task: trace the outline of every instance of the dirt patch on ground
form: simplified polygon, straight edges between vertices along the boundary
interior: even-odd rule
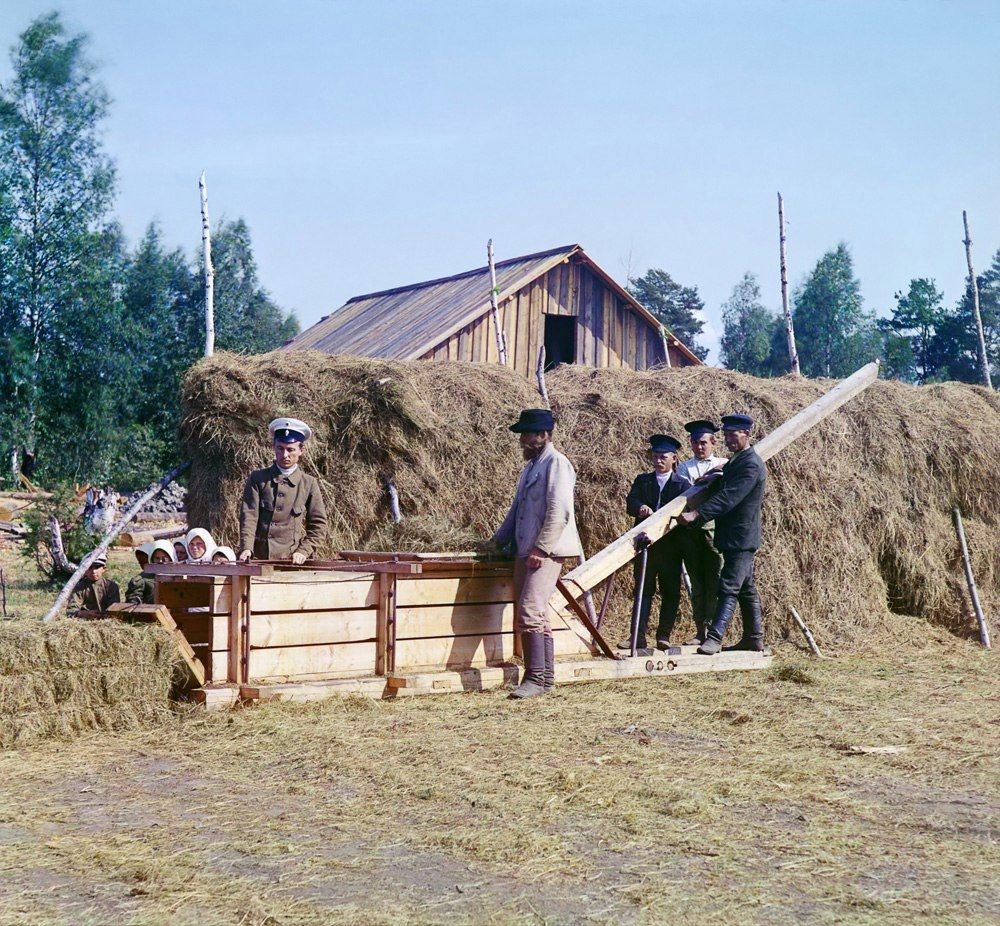
[[[511,703],[499,691],[385,703],[355,699],[315,705],[273,705],[222,716],[184,715],[155,731],[105,735],[0,754],[0,923],[172,923],[183,920],[212,924],[440,923],[659,923],[665,918],[732,923],[995,921],[997,915],[1000,702],[995,701],[996,657],[970,647],[895,651],[891,659],[805,661],[786,651],[783,661],[812,677],[810,686],[789,680],[795,673],[747,673],[572,686],[534,704]],[[897,755],[849,754],[848,745],[906,745]]]

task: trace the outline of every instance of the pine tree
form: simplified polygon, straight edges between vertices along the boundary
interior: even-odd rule
[[[885,337],[883,348],[887,375],[908,382],[926,383],[940,377],[943,371],[935,347],[935,340],[946,315],[943,305],[943,294],[937,290],[934,281],[926,278],[911,279],[907,293],[895,293],[896,304],[891,317],[878,323]]]
[[[699,316],[705,308],[696,287],[684,287],[674,281],[668,273],[662,269],[652,268],[642,277],[628,281],[627,291],[669,330],[703,361],[709,351],[697,342],[704,329],[704,323]]]

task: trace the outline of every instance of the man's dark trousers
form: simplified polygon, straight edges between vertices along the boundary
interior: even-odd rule
[[[657,639],[668,639],[675,623],[680,602],[682,551],[679,533],[674,530],[649,547],[646,572],[640,608],[637,648],[646,648],[648,624],[654,594],[658,588],[660,596],[659,620],[656,635]],[[636,584],[639,578],[640,564],[638,556],[634,562],[634,573]]]

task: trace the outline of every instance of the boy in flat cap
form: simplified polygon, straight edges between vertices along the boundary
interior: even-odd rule
[[[681,570],[681,546],[677,530],[666,534],[648,548],[646,573],[642,591],[636,648],[638,655],[651,655],[652,651],[647,646],[647,631],[653,596],[658,586],[660,597],[660,609],[656,638],[657,646],[667,649],[677,616],[680,600]],[[649,438],[649,455],[654,471],[637,475],[626,498],[626,510],[635,520],[636,525],[650,516],[656,510],[679,495],[683,489],[680,483],[673,478],[680,442],[669,435],[655,434]],[[641,566],[639,556],[634,561],[634,574],[637,589]],[[631,650],[631,639],[617,644],[620,650]]]
[[[81,612],[91,612],[88,617],[107,611],[111,604],[119,603],[121,599],[119,586],[106,575],[107,556],[102,554],[94,560],[74,588],[68,603],[66,612],[68,617],[86,616]]]
[[[239,562],[246,562],[252,557],[259,559],[290,559],[295,564],[301,564],[313,555],[326,536],[327,518],[318,481],[299,467],[304,444],[312,432],[308,425],[298,419],[278,418],[269,424],[275,461],[270,467],[252,472],[245,486],[240,513]]]
[[[707,626],[714,619],[717,597],[717,586],[723,558],[714,546],[714,522],[701,524],[681,525],[676,532],[680,543],[683,562],[691,582],[691,602],[696,631],[695,639],[685,641],[685,645],[698,645],[704,642]],[[680,484],[682,493],[711,472],[720,470],[726,462],[725,458],[714,455],[718,425],[705,419],[687,422],[684,427],[689,434],[692,457],[677,466],[674,477]]]
[[[720,652],[726,631],[738,604],[743,622],[743,636],[734,649],[763,651],[763,633],[760,601],[754,582],[754,556],[761,543],[761,509],[766,480],[764,463],[750,444],[750,434],[753,421],[748,415],[732,414],[721,418],[725,442],[732,455],[722,470],[722,476],[713,495],[695,511],[685,511],[680,517],[681,524],[698,525],[715,520],[715,545],[724,558],[719,581],[716,614],[697,653],[711,656]]]
[[[519,420],[509,428],[518,435],[525,463],[508,513],[491,540],[498,548],[512,550],[515,555],[514,577],[516,605],[514,630],[520,635],[524,672],[521,683],[510,695],[515,698],[537,697],[551,690],[554,685],[554,647],[547,602],[554,595],[565,558],[582,556],[582,548],[576,526],[574,508],[575,471],[570,461],[552,445],[553,415],[549,409],[529,409],[521,412]]]

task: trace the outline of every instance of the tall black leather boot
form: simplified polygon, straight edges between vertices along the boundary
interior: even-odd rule
[[[545,637],[544,642],[544,691],[548,694],[554,687],[554,639],[550,631]]]
[[[541,632],[526,632],[521,634],[522,655],[524,660],[524,671],[521,682],[511,693],[509,697],[519,699],[535,697],[545,694],[544,682],[545,664],[545,635]]]
[[[752,587],[739,595],[739,603],[743,626],[742,637],[738,643],[726,649],[741,651],[750,651],[763,652],[764,648],[761,603],[755,587]]]
[[[715,619],[707,630],[705,639],[696,652],[703,655],[714,655],[722,651],[722,642],[729,624],[737,607],[737,597],[733,595],[720,595],[717,601],[717,607]]]

